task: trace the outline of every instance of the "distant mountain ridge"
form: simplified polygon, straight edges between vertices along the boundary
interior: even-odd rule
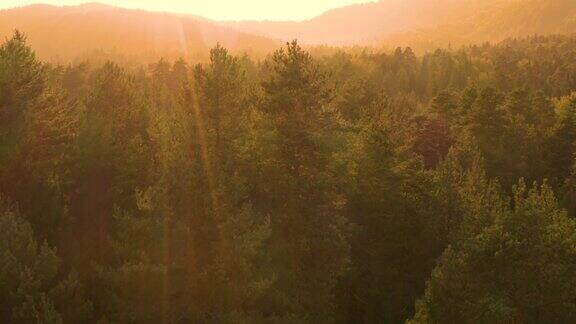
[[[381,1],[348,6],[331,10],[315,18],[301,22],[263,22],[253,21],[229,22],[228,25],[247,32],[285,40],[297,38],[304,43],[311,44],[344,45],[363,44],[378,44],[383,37],[422,28],[433,27],[448,21],[460,20],[468,17],[480,11],[496,10],[501,4],[512,0],[379,0]]]
[[[347,45],[357,44],[393,47],[399,45],[409,45],[429,49],[440,46],[476,43],[487,41],[499,41],[509,37],[518,37],[536,34],[549,34],[553,33],[568,34],[576,32],[576,0],[381,0],[377,2],[349,6],[331,10],[313,19],[301,22],[259,22],[255,21],[231,22],[227,24],[246,32],[284,40],[296,38],[308,44]]]
[[[80,57],[94,55],[95,52],[114,53],[127,59],[134,58],[147,61],[152,61],[162,57],[173,59],[181,57],[188,59],[198,59],[206,56],[209,49],[218,42],[233,51],[253,53],[259,51],[266,53],[280,46],[280,42],[260,36],[256,36],[221,25],[207,19],[195,16],[137,10],[125,9],[94,3],[75,6],[66,6],[36,5],[4,10],[0,10],[0,38],[6,38],[16,29],[21,30],[28,38],[29,42],[42,58],[57,61],[66,61]]]
[[[218,42],[235,53],[245,53],[262,56],[281,46],[283,41],[298,39],[300,43],[308,45],[363,45],[381,47],[411,46],[417,49],[433,50],[438,47],[495,41],[510,37],[526,36],[536,34],[570,34],[576,32],[576,0],[381,0],[379,1],[333,9],[315,18],[300,22],[252,21],[228,22],[216,22],[199,16],[125,9],[94,3],[75,6],[65,6],[35,5],[11,9],[0,10],[0,38],[9,37],[15,28],[27,34],[30,43],[43,59],[48,59],[56,62],[100,55],[105,58],[116,55],[129,61],[136,58],[140,61],[153,61],[163,57],[169,59],[183,58],[196,60],[207,58],[208,50]]]
[[[513,0],[503,2],[494,10],[480,11],[462,19],[428,28],[422,28],[387,36],[382,39],[383,43],[389,44],[413,46],[429,49],[439,47],[445,47],[450,45],[476,44],[489,41],[496,42],[508,38],[552,34],[576,34],[576,0]]]

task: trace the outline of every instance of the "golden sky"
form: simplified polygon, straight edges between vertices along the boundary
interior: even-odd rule
[[[356,3],[371,2],[370,0],[100,0],[98,2],[126,8],[138,8],[147,10],[177,12],[193,14],[217,20],[302,20],[311,18],[318,15],[327,10]],[[38,3],[42,3],[58,5],[74,5],[94,1],[78,0],[0,0],[0,8],[8,8]]]

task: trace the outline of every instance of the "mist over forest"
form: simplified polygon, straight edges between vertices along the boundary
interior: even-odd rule
[[[576,323],[576,0],[383,0],[334,9],[307,21],[216,21],[198,16],[127,9],[93,3],[75,6],[36,5],[0,10],[0,323]]]

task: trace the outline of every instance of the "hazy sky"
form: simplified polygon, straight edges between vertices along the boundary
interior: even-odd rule
[[[178,12],[194,14],[217,20],[240,20],[245,19],[268,20],[301,20],[314,17],[329,9],[357,3],[372,2],[369,0],[102,0],[97,2],[128,8],[139,8],[149,10]],[[76,0],[0,0],[0,8],[8,8],[38,3],[45,3],[59,5],[73,5],[96,1]]]

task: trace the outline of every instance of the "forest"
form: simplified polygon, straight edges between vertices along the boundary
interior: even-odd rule
[[[576,36],[555,35],[512,38],[502,41],[417,53],[407,46],[390,51],[336,50],[322,54],[290,41],[261,59],[234,53],[217,44],[205,62],[161,59],[155,63],[128,67],[115,62],[54,64],[40,59],[18,30],[0,45],[0,323],[574,323],[576,316]]]

